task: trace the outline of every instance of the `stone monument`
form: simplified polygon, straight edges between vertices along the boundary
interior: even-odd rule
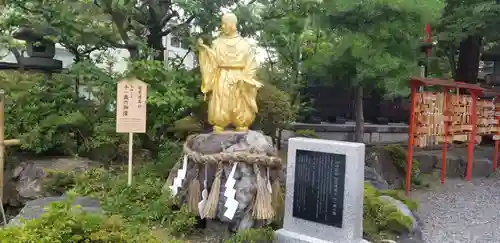
[[[282,163],[270,138],[259,132],[248,130],[257,113],[256,94],[262,84],[255,80],[257,65],[255,58],[255,51],[248,41],[238,35],[237,28],[237,19],[234,14],[228,13],[222,17],[222,35],[212,42],[212,47],[205,44],[202,39],[198,40],[200,69],[202,75],[201,90],[208,104],[208,120],[213,127],[213,133],[193,135],[188,138],[184,145],[184,153],[172,170],[164,187],[200,217],[222,222],[230,230],[234,231],[266,225],[276,216],[276,211],[282,198],[280,178]],[[227,128],[234,125],[234,131]]]
[[[367,242],[361,238],[363,234],[362,226],[363,214],[365,145],[360,143],[354,143],[329,140],[302,138],[291,138],[289,142],[286,183],[286,196],[284,222],[283,229],[276,231],[277,241],[281,243],[354,243]]]

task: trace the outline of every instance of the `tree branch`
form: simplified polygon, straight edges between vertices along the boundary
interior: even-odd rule
[[[183,65],[185,60],[188,55],[189,53],[190,55],[191,49],[192,48],[189,48],[186,53],[182,58],[179,63],[176,67],[175,69],[177,70]]]
[[[165,36],[171,33],[176,31],[176,30],[187,26],[195,19],[196,15],[193,14],[182,23],[172,27],[165,30],[160,33],[160,36]]]
[[[178,17],[179,15],[177,11],[172,11],[174,12],[169,13],[164,16],[163,17],[160,21],[160,25],[162,29],[163,29],[168,22],[174,17]]]

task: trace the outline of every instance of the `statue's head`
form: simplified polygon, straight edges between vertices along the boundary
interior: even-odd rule
[[[225,13],[222,17],[221,19],[222,24],[221,26],[223,35],[229,36],[234,35],[237,31],[237,18],[235,14],[231,13]]]

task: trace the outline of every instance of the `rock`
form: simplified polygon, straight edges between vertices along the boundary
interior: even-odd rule
[[[385,151],[383,147],[376,147],[370,152],[366,153],[365,165],[369,167],[374,169],[377,174],[389,185],[389,188],[402,188],[404,184],[405,177],[405,173],[400,170],[393,162],[389,152]]]
[[[447,167],[446,174],[448,178],[461,178],[465,177],[468,159],[466,147],[459,147],[455,148],[449,148],[447,154],[446,169]],[[475,149],[472,172],[472,176],[477,177],[488,177],[492,172],[493,163],[491,159],[493,156],[493,150],[488,148],[483,148],[479,147]],[[429,173],[433,170],[442,168],[442,150],[423,150],[414,152],[414,158],[420,162],[420,168],[422,173]]]
[[[422,228],[423,224],[419,217],[415,217],[416,213],[412,212],[407,206],[407,205],[402,202],[401,201],[396,199],[389,196],[380,196],[380,199],[384,201],[388,202],[395,206],[402,214],[411,218],[412,220],[412,229],[408,232],[404,232],[399,236],[400,240],[406,240],[402,242],[412,242],[407,240],[418,240],[416,241],[418,242],[422,242],[423,237],[422,232]],[[402,241],[397,241],[400,242]]]
[[[8,225],[18,225],[22,224],[21,219],[29,220],[31,219],[38,218],[46,211],[46,207],[55,202],[61,202],[66,200],[66,196],[61,196],[59,197],[50,197],[42,198],[26,202],[26,204],[19,214],[14,218],[10,221]],[[88,212],[97,213],[102,213],[100,206],[100,204],[98,200],[86,197],[75,198],[75,200],[73,203],[74,206],[79,205],[81,206],[81,210]]]
[[[254,220],[252,216],[252,204],[257,192],[256,177],[253,164],[242,161],[233,161],[238,163],[233,177],[235,181],[234,187],[235,191],[234,199],[239,202],[234,217],[231,219],[224,216],[226,209],[225,205],[227,198],[224,194],[226,190],[225,184],[230,176],[233,164],[224,163],[221,179],[221,184],[216,216],[216,220],[210,220],[215,222],[218,221],[222,222],[226,229],[232,231],[238,231],[254,227],[260,227],[267,224],[268,222]],[[229,131],[221,133],[201,134],[190,137],[189,143],[190,149],[199,153],[207,155],[211,154],[241,152],[247,152],[253,154],[258,154],[264,156],[277,156],[277,150],[273,147],[272,139],[257,131],[239,132],[234,132]],[[189,158],[188,162],[186,179],[182,186],[179,194],[183,202],[187,201],[186,193],[189,182],[195,178],[197,169],[199,171],[198,178],[203,189],[203,184],[206,178],[207,189],[210,193],[211,188],[217,169],[217,165],[213,164],[199,166],[194,164]],[[269,176],[271,180],[278,178],[282,172],[281,168],[269,170]],[[259,165],[258,167],[262,176],[267,179],[267,170],[265,166]],[[206,226],[210,229],[210,225],[217,225],[212,222]]]
[[[25,204],[27,201],[44,197],[43,187],[42,182],[45,177],[48,170],[71,171],[82,172],[86,170],[91,166],[97,164],[96,162],[80,158],[53,158],[55,159],[38,160],[34,160],[22,162],[11,171],[6,173],[4,180],[5,190],[3,203],[15,207],[19,207]]]
[[[379,175],[375,169],[367,166],[365,166],[364,171],[364,179],[367,183],[368,182],[374,187],[379,190],[385,190],[389,189],[389,186],[387,182]]]

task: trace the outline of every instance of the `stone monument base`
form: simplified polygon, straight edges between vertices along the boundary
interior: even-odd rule
[[[297,233],[283,229],[282,229],[275,231],[276,241],[278,243],[371,243],[363,239],[360,241],[345,242],[344,240],[343,242],[337,241],[327,241],[313,237]]]

